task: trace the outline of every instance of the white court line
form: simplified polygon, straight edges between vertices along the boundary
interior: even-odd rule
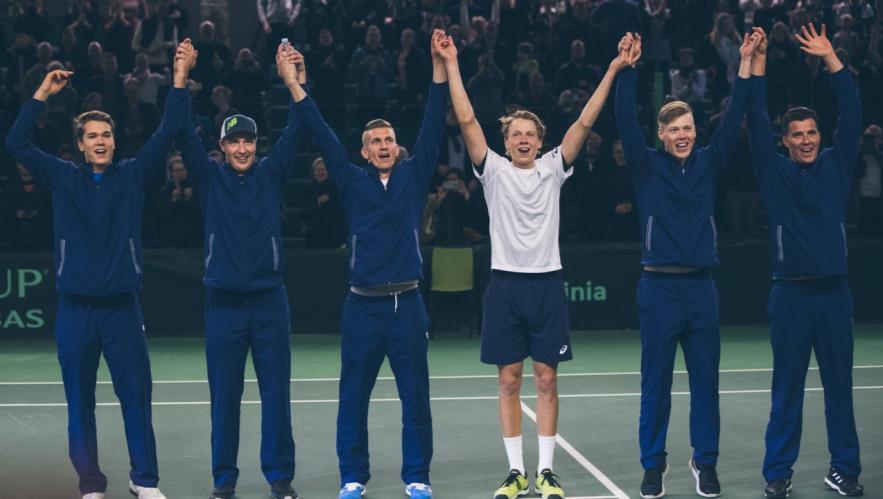
[[[633,393],[602,393],[580,394],[559,394],[559,398],[603,398],[626,397],[641,397],[639,392]],[[491,396],[467,396],[431,397],[431,401],[437,402],[458,401],[494,401],[498,399],[497,395]],[[67,403],[1,403],[0,408],[33,407],[65,407]],[[210,405],[210,401],[178,401],[174,402],[152,402],[152,406],[201,406]],[[757,390],[727,390],[719,391],[719,395],[758,394],[768,394],[772,391],[768,389],[761,389]],[[338,399],[299,399],[289,401],[293,404],[338,404]],[[378,403],[401,402],[399,398],[375,398],[370,401]],[[876,386],[854,386],[853,390],[876,390],[883,389],[883,385]],[[95,405],[101,407],[119,407],[119,402],[100,402]],[[260,404],[260,400],[245,400],[240,403],[246,405],[253,405]],[[824,390],[820,387],[815,388],[806,388],[804,392],[820,392]],[[683,396],[691,394],[686,392],[672,392],[672,396]],[[524,395],[521,399],[535,399],[536,395]]]
[[[602,472],[575,448],[560,434],[556,434],[556,440],[559,445],[585,469],[591,474],[614,495],[613,497],[617,499],[629,499],[629,496],[614,483]],[[524,402],[521,402],[521,410],[535,423],[537,423],[537,417],[534,411],[529,408]]]
[[[608,372],[558,373],[558,377],[593,377],[616,376],[630,376],[641,375],[640,371],[624,371],[622,372]],[[497,379],[498,374],[490,374],[486,375],[444,375],[430,376],[430,380],[454,380],[477,379]],[[17,382],[0,382],[0,386],[63,385],[62,381],[19,381]],[[191,379],[189,380],[153,380],[153,385],[196,384],[205,384],[209,382],[205,379]],[[720,369],[719,373],[751,373],[772,372],[773,368],[753,368],[749,369]],[[289,382],[339,382],[341,378],[332,378],[291,378]],[[881,369],[883,365],[862,365],[853,367],[853,369]],[[396,379],[391,376],[382,376],[377,378],[378,381],[390,381]],[[111,385],[112,381],[97,381],[97,385]],[[687,374],[687,370],[675,370],[673,374]],[[245,383],[257,383],[256,379],[246,378]],[[808,369],[813,372],[818,370],[818,366],[813,366]],[[525,372],[524,376],[532,376],[531,372]]]

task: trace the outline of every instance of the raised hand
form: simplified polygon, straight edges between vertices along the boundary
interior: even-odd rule
[[[743,36],[743,41],[740,47],[740,55],[743,60],[751,60],[755,54],[760,41],[760,36],[756,33],[745,33]]]
[[[190,39],[186,38],[185,40],[178,44],[174,59],[174,86],[178,88],[185,88],[190,71],[196,66],[198,55],[198,51],[196,51]]]
[[[801,34],[794,34],[795,38],[801,45],[801,50],[808,54],[816,56],[823,57],[834,54],[833,46],[826,36],[826,27],[823,23],[821,29],[821,34],[817,33],[814,25],[810,22],[808,30],[806,25],[801,27]]]
[[[290,62],[293,63],[297,71],[297,80],[300,85],[306,85],[307,79],[305,61],[303,54],[296,50],[292,48]]]
[[[44,101],[61,91],[69,82],[74,73],[70,71],[62,70],[55,70],[48,73],[40,86],[36,91],[33,97],[37,100]]]
[[[457,50],[456,45],[451,36],[447,35],[442,30],[437,30],[433,33],[432,42],[432,52],[434,57],[440,57],[445,63],[449,62],[456,61],[457,57]]]
[[[280,44],[277,50],[275,61],[277,66],[277,73],[285,85],[290,88],[294,84],[299,83],[298,78],[298,72],[295,63],[295,58],[294,53],[296,52],[290,45],[284,44]]]
[[[752,36],[756,35],[759,39],[755,54],[761,56],[765,56],[767,51],[768,43],[768,39],[766,34],[764,30],[760,27],[753,27],[752,29],[753,31]]]

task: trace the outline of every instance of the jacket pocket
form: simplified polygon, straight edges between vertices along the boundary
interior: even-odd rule
[[[779,262],[784,262],[783,241],[783,225],[776,225],[776,236],[777,254],[777,258]]]
[[[213,251],[213,245],[215,237],[215,233],[210,233],[208,240],[208,253],[205,259],[205,264],[204,262],[205,269],[208,269],[212,257]]]
[[[353,234],[352,238],[351,247],[350,270],[354,269],[356,261],[357,239],[357,234]]]
[[[419,261],[422,265],[423,259],[420,247],[420,243],[419,236],[417,229],[414,229],[413,231],[415,243],[415,246],[417,254]]]
[[[128,241],[134,270],[136,274],[141,274],[141,268],[138,262],[136,251],[135,243],[133,239],[130,237]]]
[[[57,272],[57,276],[61,276],[64,268],[66,253],[66,239],[59,239],[59,262]]]
[[[273,272],[277,271],[279,267],[279,250],[277,241],[275,237],[271,236],[272,251],[273,259]]]
[[[648,252],[652,250],[652,233],[654,217],[649,215],[645,229],[645,248]]]

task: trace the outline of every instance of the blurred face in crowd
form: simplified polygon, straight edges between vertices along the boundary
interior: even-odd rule
[[[507,151],[514,165],[521,168],[531,168],[539,150],[542,146],[542,141],[536,123],[530,119],[516,118],[510,124],[504,142]]]
[[[62,36],[62,45],[66,48],[70,49],[74,47],[76,43],[76,35],[74,29],[69,27],[63,31]]]
[[[399,147],[396,141],[394,129],[386,127],[369,129],[363,133],[363,146],[361,150],[362,157],[381,171],[388,171],[394,165],[399,153]]]
[[[571,45],[570,49],[570,53],[571,61],[578,62],[582,62],[585,58],[585,44],[580,40],[574,40]]]
[[[586,154],[591,157],[597,157],[600,147],[602,143],[602,137],[597,133],[592,131],[587,138],[586,145]]]
[[[89,45],[87,50],[89,58],[93,65],[100,64],[101,57],[103,51],[100,43],[92,41]]]
[[[672,155],[682,163],[688,158],[692,151],[696,137],[696,133],[694,119],[692,113],[687,113],[676,118],[665,124],[660,124],[658,131],[658,137],[663,143],[665,151]]]
[[[82,138],[78,139],[78,148],[84,155],[86,162],[96,167],[103,168],[111,164],[115,147],[114,135],[110,124],[104,121],[93,120],[83,123],[83,134]]]
[[[622,167],[626,166],[624,151],[621,141],[617,140],[617,141],[613,143],[611,151],[614,162],[618,167]]]
[[[367,28],[366,34],[366,45],[371,48],[378,48],[381,43],[381,34],[379,29],[376,25],[372,25]]]
[[[244,69],[247,68],[251,68],[253,64],[253,55],[250,49],[244,48],[238,52],[237,57],[237,66]]]
[[[41,42],[37,47],[37,58],[40,64],[45,65],[50,62],[52,53],[51,46],[48,42]]]
[[[169,168],[169,177],[172,182],[180,182],[186,179],[188,173],[186,168],[183,162],[180,157],[175,157],[170,161]]]
[[[135,72],[145,72],[148,68],[148,59],[146,53],[140,51],[135,58]]]
[[[239,173],[243,173],[249,170],[256,161],[256,154],[257,140],[256,136],[249,134],[234,134],[234,135],[226,137],[220,141],[220,147],[225,156],[225,160],[229,164]]]
[[[407,28],[402,31],[400,39],[401,45],[403,49],[408,49],[412,48],[415,42],[416,37],[414,32],[411,28]]]
[[[542,95],[544,90],[544,80],[541,72],[535,72],[530,75],[529,80],[529,87],[530,91],[533,96],[538,97]]]
[[[215,35],[215,28],[214,24],[210,21],[205,21],[200,24],[199,30],[200,36],[203,41],[209,42],[214,41]]]
[[[129,77],[123,82],[123,86],[124,94],[127,100],[132,103],[137,102],[139,95],[139,90],[140,84],[138,80],[133,77]]]
[[[792,161],[803,164],[810,164],[816,161],[821,141],[821,135],[814,119],[807,119],[803,120],[796,120],[789,122],[786,133],[782,136],[782,143],[788,151]]]
[[[316,182],[321,183],[328,179],[328,174],[327,169],[324,162],[320,157],[312,164],[312,177]]]
[[[101,63],[102,65],[102,70],[105,76],[112,76],[117,74],[118,69],[117,60],[115,56],[111,53],[106,53],[102,55]]]
[[[333,36],[331,30],[328,28],[322,28],[319,34],[318,42],[320,46],[325,47],[330,47],[333,43]]]
[[[225,107],[229,104],[229,95],[226,87],[219,85],[214,87],[212,91],[211,98],[212,105],[218,108]]]

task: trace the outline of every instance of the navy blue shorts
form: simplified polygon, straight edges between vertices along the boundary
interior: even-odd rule
[[[500,366],[514,364],[530,356],[533,360],[556,367],[559,362],[572,359],[568,309],[561,271],[537,274],[517,273],[494,270],[483,297],[483,321],[481,337],[481,362]]]

